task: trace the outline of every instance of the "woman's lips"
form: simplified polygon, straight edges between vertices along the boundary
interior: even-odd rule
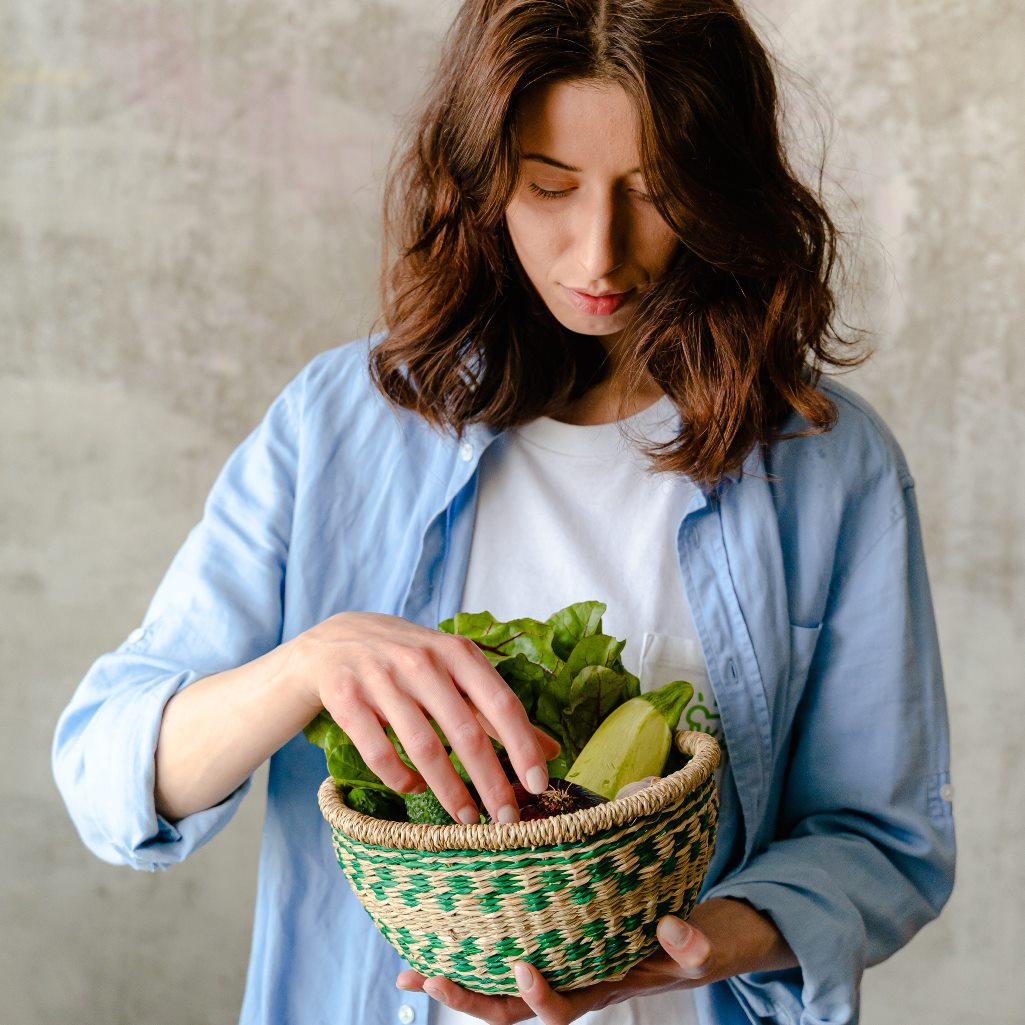
[[[571,288],[567,288],[570,299],[576,307],[587,315],[607,317],[619,310],[632,295],[634,290],[630,289],[622,292],[608,293],[597,295]]]

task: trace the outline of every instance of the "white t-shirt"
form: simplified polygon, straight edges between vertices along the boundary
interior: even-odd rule
[[[675,436],[676,410],[666,397],[638,414],[618,423],[582,426],[541,418],[498,439],[482,457],[475,527],[461,609],[468,612],[488,611],[501,620],[528,616],[543,620],[560,608],[578,601],[598,600],[607,603],[603,632],[628,641],[622,655],[625,666],[640,677],[642,690],[649,691],[680,677],[691,680],[699,691],[709,685],[679,570],[677,530],[696,487],[679,475],[653,474],[637,440],[659,441]],[[584,1025],[688,1025],[696,1021],[692,997],[683,990],[630,1000],[580,1017]],[[440,1006],[437,1025],[468,1025],[479,1020]]]

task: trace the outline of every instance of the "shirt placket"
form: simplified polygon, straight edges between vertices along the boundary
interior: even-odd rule
[[[723,533],[719,500],[714,493],[695,500],[681,524],[678,538],[681,572],[711,683],[717,700],[725,744],[730,753],[730,768],[735,782],[744,828],[744,857],[749,856],[760,832],[759,826],[768,785],[771,762],[771,738],[770,717],[758,660],[732,580]]]
[[[471,547],[477,492],[477,470],[481,456],[498,434],[480,426],[471,426],[454,449],[452,475],[442,504],[429,520],[423,536],[417,561],[403,602],[401,615],[409,620],[431,627],[458,611]]]

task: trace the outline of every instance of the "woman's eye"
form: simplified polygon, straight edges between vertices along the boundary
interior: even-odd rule
[[[563,189],[547,189],[534,182],[527,182],[527,188],[531,193],[543,199],[555,199],[563,197],[567,195],[572,191],[572,187],[568,187]],[[653,201],[651,195],[641,189],[630,189],[629,191],[632,196],[645,203],[650,203]]]
[[[571,189],[554,190],[550,190],[543,188],[535,183],[529,182],[527,186],[529,191],[540,198],[547,199],[555,199],[566,195]]]

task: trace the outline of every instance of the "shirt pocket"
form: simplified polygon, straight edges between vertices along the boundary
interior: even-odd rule
[[[809,672],[821,631],[821,625],[809,627],[790,624],[790,653],[788,683],[791,693],[798,695],[803,691]]]
[[[785,666],[781,666],[771,701],[776,730],[786,732],[791,728],[806,690],[822,626],[800,626],[789,624],[789,657]]]
[[[707,733],[716,739],[725,753],[725,740],[717,703],[700,647],[697,640],[650,632],[644,634],[640,659],[640,688],[642,693],[653,691],[675,680],[686,680],[694,686],[694,693],[681,715],[678,728]]]

